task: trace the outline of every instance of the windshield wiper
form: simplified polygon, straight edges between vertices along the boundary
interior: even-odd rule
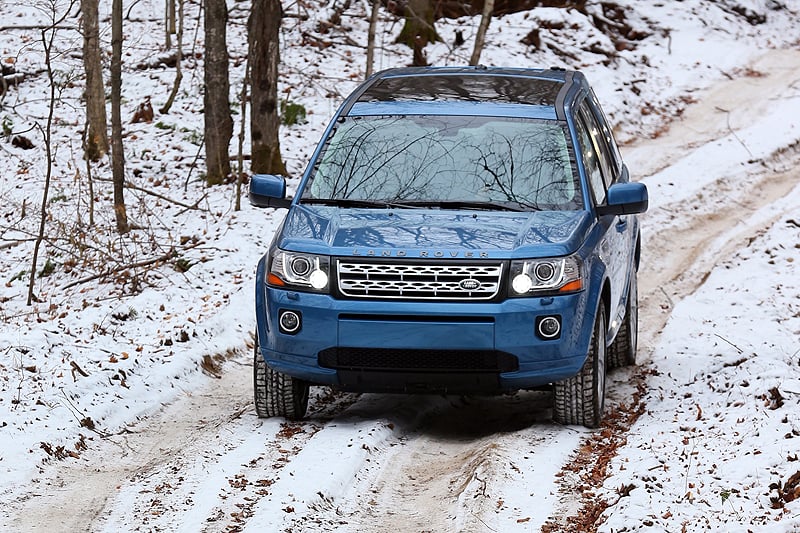
[[[307,199],[301,199],[299,204],[307,204],[327,205],[343,207],[383,208],[384,209],[394,207],[394,205],[390,203],[378,201],[362,200],[342,198],[338,199],[309,198]]]
[[[455,201],[420,201],[406,202],[405,205],[417,207],[438,207],[442,209],[451,209],[455,210],[470,209],[498,211],[510,211],[519,212],[539,210],[533,206],[530,206],[517,203],[506,203],[486,201],[478,201],[459,200]]]
[[[435,207],[442,209],[463,210],[473,209],[477,210],[522,212],[540,210],[536,207],[515,202],[508,203],[484,201],[470,201],[466,200],[448,201],[441,200],[431,201],[403,201],[399,202],[366,200],[343,198],[338,199],[332,198],[308,198],[300,200],[300,204],[328,205],[342,207],[369,208],[376,208],[387,209],[391,208],[416,209]]]

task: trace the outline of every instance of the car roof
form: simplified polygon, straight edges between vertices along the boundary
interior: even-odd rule
[[[563,118],[564,102],[570,90],[585,83],[585,78],[578,72],[559,69],[539,69],[476,67],[415,67],[384,70],[371,77],[346,100],[339,115],[430,114],[519,116],[550,119]]]

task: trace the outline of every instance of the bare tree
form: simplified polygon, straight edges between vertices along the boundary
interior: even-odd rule
[[[204,122],[206,161],[206,184],[211,185],[223,183],[231,173],[229,146],[233,133],[233,122],[230,107],[230,90],[228,65],[229,61],[226,38],[226,29],[228,18],[228,13],[225,0],[205,0],[205,14],[204,18],[205,44],[204,80],[205,84],[204,101]]]
[[[252,9],[248,23],[248,32],[251,85],[251,141],[252,147],[251,168],[254,173],[287,174],[281,157],[278,137],[280,122],[277,92],[277,85],[279,57],[279,33],[282,15],[280,0],[253,0]]]
[[[375,35],[380,4],[380,0],[373,0],[369,26],[368,32],[366,76],[367,78],[372,74],[373,70],[375,39]]]
[[[485,41],[485,37],[491,18],[495,2],[494,0],[485,0],[482,14],[477,33],[473,51],[469,64],[469,65],[474,66],[478,65]]]
[[[48,198],[52,171],[52,140],[51,135],[53,118],[56,101],[56,84],[51,59],[56,29],[71,11],[73,5],[71,2],[60,17],[55,4],[50,4],[52,17],[51,24],[41,30],[41,38],[45,54],[45,63],[50,92],[47,122],[44,131],[44,137],[46,153],[46,171],[44,189],[42,195],[40,225],[34,247],[27,299],[26,305],[31,305],[33,301],[37,301],[34,291],[34,287],[39,250],[44,237],[47,215]]]
[[[122,31],[123,9],[122,0],[112,0],[112,47],[111,72],[111,104],[112,126],[112,172],[114,207],[117,232],[121,234],[127,233],[130,229],[128,222],[124,198],[124,156],[122,138],[121,100],[121,64],[123,35]]]
[[[176,33],[176,11],[175,0],[165,0],[166,3],[165,8],[165,45],[166,49],[170,49],[172,45],[171,40],[171,35]]]
[[[161,114],[168,114],[179,90],[183,75],[182,72],[182,50],[183,42],[184,20],[184,0],[179,0],[178,13],[177,45],[175,67],[176,71],[176,75],[171,92],[166,102],[159,110]],[[174,2],[174,0],[168,0],[168,2]]]
[[[101,57],[99,42],[98,11],[99,0],[81,0],[81,12],[83,19],[84,38],[83,43],[83,61],[86,78],[85,96],[86,100],[87,130],[85,152],[86,158],[92,161],[97,161],[107,154],[109,149],[109,144],[107,132],[107,117],[105,103],[105,93],[103,81]]]
[[[241,210],[241,191],[245,176],[244,173],[244,157],[243,150],[245,135],[245,129],[247,110],[247,92],[250,81],[250,62],[248,57],[245,66],[245,74],[240,95],[241,109],[241,120],[238,138],[237,163],[236,176],[235,201],[235,211]]]

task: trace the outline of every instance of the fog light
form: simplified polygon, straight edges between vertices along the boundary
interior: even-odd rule
[[[560,316],[548,316],[546,317],[541,317],[537,319],[537,323],[536,330],[541,339],[550,340],[557,338],[560,334],[561,330],[561,320]]]
[[[301,318],[299,314],[293,311],[283,310],[279,312],[279,325],[281,333],[289,334],[293,334],[299,331],[301,326]]]

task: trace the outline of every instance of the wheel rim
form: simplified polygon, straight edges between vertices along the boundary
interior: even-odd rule
[[[629,295],[630,309],[631,317],[629,329],[629,333],[631,348],[631,362],[635,362],[636,355],[638,348],[638,283],[636,277],[636,272],[633,272],[631,291],[631,295]]]
[[[606,342],[605,344],[606,335],[605,314],[602,307],[598,314],[595,336],[596,367],[595,382],[594,384],[596,425],[599,425],[603,415],[604,406],[606,371]]]

